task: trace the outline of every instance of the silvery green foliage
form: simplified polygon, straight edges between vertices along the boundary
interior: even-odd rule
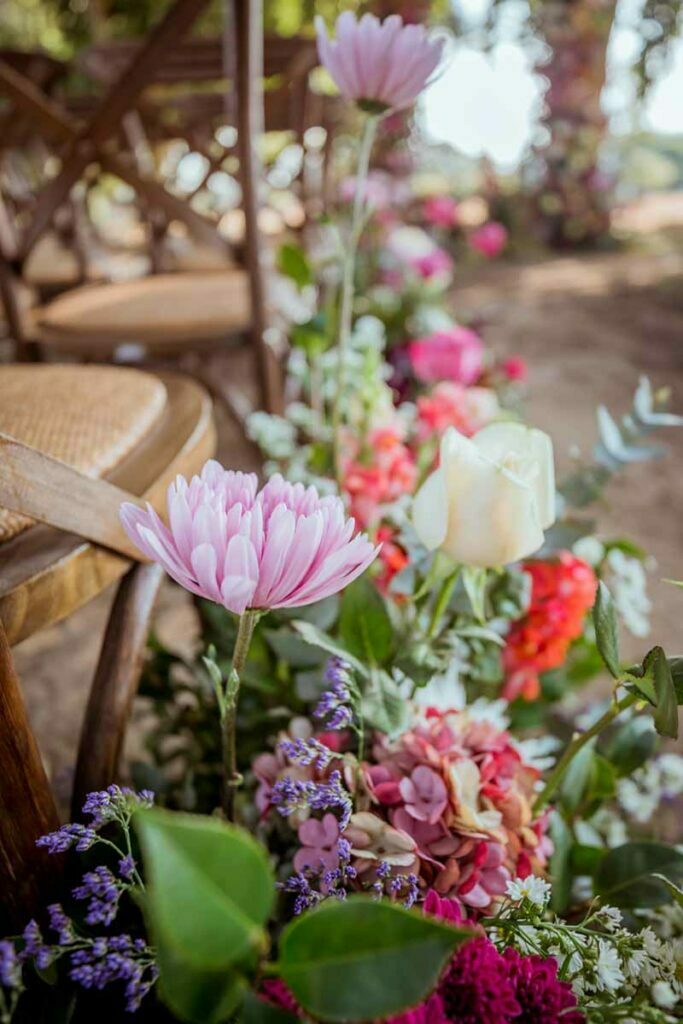
[[[559,485],[559,494],[566,504],[574,508],[584,508],[598,499],[605,485],[613,475],[628,465],[645,462],[665,455],[667,450],[663,445],[645,443],[653,432],[662,428],[683,425],[683,417],[667,411],[668,391],[654,393],[648,378],[642,376],[638,384],[631,409],[617,422],[605,406],[600,406],[597,411],[599,439],[593,450],[593,462],[580,467]]]
[[[297,434],[295,425],[284,417],[257,411],[250,414],[247,420],[246,428],[247,436],[258,445],[265,456],[274,459],[287,459],[291,457],[296,447],[297,441]]]

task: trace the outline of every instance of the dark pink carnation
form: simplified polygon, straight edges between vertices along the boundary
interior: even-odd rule
[[[503,955],[508,967],[510,979],[514,983],[516,999],[520,1007],[519,1021],[525,1024],[556,1024],[560,1021],[564,1024],[584,1024],[585,1016],[576,1009],[577,1001],[569,983],[558,979],[557,974],[557,962],[553,957],[545,958],[538,956],[521,956],[515,949],[507,948]]]
[[[493,944],[486,938],[477,938],[462,945],[457,951],[439,986],[446,1018],[456,1024],[508,1024],[520,1016],[520,1006],[515,997],[514,983],[509,974],[509,966]],[[531,1024],[525,1017],[524,1024]]]

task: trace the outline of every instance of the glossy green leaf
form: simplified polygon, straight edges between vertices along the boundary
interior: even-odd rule
[[[604,583],[600,581],[593,610],[593,616],[597,646],[604,663],[614,678],[619,678],[620,672],[617,620],[616,613],[611,595]]]
[[[679,906],[683,906],[683,888],[675,884],[669,879],[664,876],[654,872],[653,877],[663,883],[671,895],[674,902],[676,902]]]
[[[678,738],[678,709],[676,693],[671,669],[663,649],[659,646],[652,649],[646,656],[643,663],[643,667],[646,677],[651,678],[654,688],[656,703],[654,714],[654,721],[657,732],[661,735],[672,738]]]
[[[595,892],[608,903],[627,908],[654,907],[671,902],[671,892],[658,876],[663,876],[676,886],[683,884],[683,854],[670,845],[656,842],[638,841],[624,844],[607,852],[598,865],[594,878]]]
[[[657,737],[650,716],[644,715],[630,719],[617,729],[606,748],[605,755],[620,776],[627,776],[647,761],[654,752],[657,745]]]
[[[419,1003],[435,985],[446,961],[455,947],[472,934],[413,911],[407,911],[395,905],[357,896],[343,902],[329,901],[288,925],[282,936],[279,966],[280,974],[301,1006],[315,1017],[329,1021],[359,1021],[386,1017]]]
[[[252,991],[246,994],[239,1018],[239,1024],[296,1024],[299,1018],[283,1009],[269,1002]]]
[[[393,647],[394,633],[385,602],[375,586],[367,577],[361,577],[345,589],[342,597],[339,624],[339,634],[344,647],[358,658],[375,665],[382,664],[390,655]]]
[[[268,944],[264,927],[273,904],[274,881],[265,850],[244,831],[209,817],[172,813],[154,809],[137,813],[135,823],[140,839],[146,876],[150,882],[145,894],[145,911],[159,955],[161,995],[181,1020],[205,1024],[222,1020],[237,1007],[244,989],[243,970],[252,967]]]

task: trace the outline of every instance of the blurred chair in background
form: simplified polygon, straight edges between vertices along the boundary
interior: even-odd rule
[[[48,889],[60,862],[35,847],[35,838],[60,825],[56,807],[27,714],[9,648],[70,614],[119,579],[82,728],[73,793],[75,818],[88,791],[105,788],[115,779],[130,708],[137,687],[153,605],[163,574],[156,565],[144,564],[119,525],[118,510],[122,499],[140,495],[161,512],[168,486],[178,473],[195,474],[215,450],[215,433],[209,396],[195,382],[177,375],[156,376],[125,367],[26,365],[0,367],[0,744],[0,890],[10,916],[14,910],[24,921]]]
[[[59,168],[32,205],[30,218],[12,238],[4,231],[0,287],[20,359],[30,355],[32,342],[45,351],[92,361],[122,356],[132,343],[151,362],[222,349],[241,334],[250,336],[257,365],[262,405],[274,412],[282,406],[281,377],[277,349],[284,339],[273,323],[267,300],[267,254],[260,229],[261,167],[257,146],[263,135],[262,86],[264,79],[261,11],[256,0],[234,2],[232,24],[224,40],[183,40],[206,0],[177,0],[167,15],[144,42],[96,45],[82,55],[81,66],[104,89],[101,100],[77,99],[68,107],[54,99],[15,65],[0,61],[0,89],[44,137],[60,148]],[[145,278],[70,290],[26,316],[17,299],[17,286],[33,248],[53,223],[77,184],[93,173],[93,166],[125,183],[134,192],[149,229],[151,269],[163,272]],[[266,65],[266,108],[273,128],[291,133],[303,155],[311,105],[307,78],[317,59],[312,41],[273,40]],[[172,157],[174,152],[195,157],[200,169],[199,179],[188,189],[175,173],[183,163]],[[240,208],[222,212],[219,193],[233,186],[239,168]],[[299,224],[303,223],[308,197],[305,180],[300,191]],[[279,215],[283,227],[296,227],[297,215]],[[245,401],[234,389],[226,396],[233,407]],[[319,129],[313,154],[321,149]],[[199,372],[206,369],[206,358],[200,360]],[[87,121],[74,117],[74,106]],[[172,247],[178,237],[187,244]],[[233,85],[226,97],[226,79]]]

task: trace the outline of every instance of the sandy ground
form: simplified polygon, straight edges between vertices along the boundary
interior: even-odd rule
[[[552,433],[560,467],[568,465],[570,448],[577,445],[587,453],[596,437],[595,408],[602,401],[617,415],[628,410],[640,374],[647,374],[655,386],[671,386],[676,409],[683,409],[683,246],[651,244],[642,254],[556,258],[533,265],[486,267],[459,285],[459,307],[486,318],[485,337],[498,353],[520,353],[530,364],[528,419]],[[16,651],[16,662],[23,681],[28,706],[50,774],[62,796],[67,796],[83,708],[112,594],[105,594],[69,620],[25,642]],[[683,433],[669,431],[671,451],[666,461],[631,468],[612,484],[600,522],[604,535],[629,535],[647,547],[658,561],[650,581],[654,606],[652,639],[673,654],[683,647],[679,639],[683,594],[658,581],[661,576],[683,577]],[[192,643],[193,619],[183,594],[165,585],[158,610],[157,630],[170,644],[185,646]],[[236,468],[248,468],[254,458],[231,421],[220,416],[220,459]]]

